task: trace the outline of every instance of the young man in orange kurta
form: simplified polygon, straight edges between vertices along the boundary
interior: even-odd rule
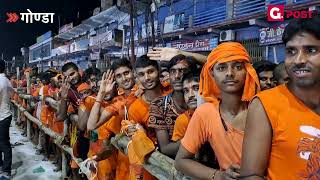
[[[45,98],[49,96],[49,87],[51,76],[49,72],[44,72],[41,78],[43,86],[40,89],[39,93],[41,104],[40,120],[44,126],[48,127],[49,123],[49,122],[47,121],[52,119],[51,115],[48,109],[50,108],[46,105],[45,100]],[[39,141],[38,146],[39,151],[37,152],[38,154],[42,152],[46,153],[45,154],[44,160],[48,160],[49,156],[48,145],[49,136],[45,134],[41,129],[39,132]]]
[[[246,50],[240,43],[232,42],[227,42],[219,45],[209,54],[208,59],[201,72],[200,78],[199,93],[207,102],[198,107],[194,113],[191,119],[186,132],[181,142],[180,148],[176,158],[175,164],[176,168],[185,174],[198,179],[226,179],[224,178],[236,179],[239,174],[239,167],[241,159],[241,150],[247,109],[248,103],[259,89],[259,82],[258,77],[250,62],[250,57]],[[194,156],[205,142],[209,142],[216,156],[221,169],[213,169],[193,160]]]
[[[56,114],[57,116],[56,121],[62,121],[66,120],[69,116],[71,120],[78,118],[77,114],[80,103],[80,97],[77,91],[77,88],[82,82],[80,71],[77,65],[71,62],[64,64],[62,68],[62,72],[64,77],[64,81],[60,92],[60,96],[58,109]],[[83,133],[78,133],[78,128],[77,130],[76,122],[72,121],[69,127],[69,132],[68,134],[70,138],[70,144],[73,148],[74,154],[83,159],[87,159],[87,150],[90,143],[83,137]],[[70,163],[72,170],[73,176],[79,178],[77,167],[78,169],[77,165],[72,159]],[[78,142],[83,145],[76,144]],[[80,151],[80,147],[82,148]]]
[[[194,73],[190,73],[186,75],[183,79],[182,84],[183,82],[183,87],[184,99],[188,106],[188,110],[182,114],[179,115],[175,123],[172,137],[172,141],[176,142],[181,140],[183,138],[187,128],[190,120],[193,114],[193,113],[197,107],[197,99],[196,95],[198,94],[199,86],[200,75],[196,72]]]
[[[78,92],[82,95],[83,100],[79,108],[78,113],[80,120],[85,122],[86,125],[91,110],[96,100],[96,96],[92,90],[92,87],[86,83],[82,83],[78,88]],[[102,151],[103,150],[103,146],[104,140],[105,140],[110,137],[107,137],[103,136],[101,131],[105,129],[104,125],[95,130],[91,131],[88,132],[88,133],[90,140],[90,145],[88,155],[89,159],[90,158],[96,155]],[[111,180],[114,178],[115,174],[115,158],[114,156],[107,159],[98,162],[97,169],[97,175],[96,179],[103,180]],[[102,104],[102,107],[105,107],[112,100],[113,96],[114,95],[111,95],[104,99],[105,100]],[[84,123],[80,123],[79,121],[78,127],[79,125]],[[81,129],[84,130],[86,129]]]
[[[129,61],[125,59],[120,59],[112,63],[112,67],[113,73],[109,71],[105,74],[98,94],[96,100],[89,117],[87,128],[88,130],[92,130],[96,129],[112,119],[113,116],[116,116],[117,121],[113,124],[119,128],[117,133],[120,133],[121,121],[127,118],[127,110],[136,98],[135,93],[136,91],[133,72],[132,67]],[[116,174],[116,179],[128,179],[129,175],[129,160],[124,154],[119,151],[118,158]],[[118,96],[114,98],[112,104],[105,108],[101,109],[101,103],[106,95],[112,91],[116,81],[119,87]]]
[[[182,55],[178,55],[172,58],[168,66],[169,70],[169,77],[171,86],[173,90],[172,93],[168,94],[167,96],[155,98],[150,104],[149,113],[148,127],[154,130],[156,134],[158,146],[161,153],[174,158],[177,152],[179,147],[179,143],[172,142],[171,140],[174,128],[175,120],[176,122],[177,117],[188,109],[186,102],[184,101],[184,97],[182,89],[182,80],[184,75],[191,71],[195,71],[196,67],[192,58]]]
[[[141,84],[143,91],[142,95],[137,98],[131,105],[128,111],[129,119],[131,122],[140,124],[147,132],[147,136],[155,143],[157,143],[155,133],[152,131],[148,131],[149,107],[151,101],[156,98],[170,94],[171,90],[170,86],[164,87],[163,86],[160,81],[158,63],[149,59],[145,54],[136,60],[134,67],[137,79]],[[143,173],[139,174],[135,174],[132,170],[133,176],[139,176],[146,180],[155,179],[148,171],[144,170],[143,169]],[[135,165],[130,165],[133,166]],[[135,168],[130,168],[133,169]]]
[[[49,109],[48,108],[51,120],[49,121],[49,125],[50,129],[57,133],[61,136],[64,136],[64,122],[62,121],[57,121],[56,114],[56,109],[53,107],[51,107],[55,105],[53,105],[48,102],[46,103],[49,103],[50,108]],[[57,101],[59,100],[59,96],[60,88],[58,88],[62,86],[62,78],[63,80],[62,74],[57,74],[52,78],[51,79],[51,85],[48,91],[49,96],[47,97],[46,98],[46,102],[49,98],[50,99]],[[56,172],[61,170],[62,168],[62,159],[61,150],[58,146],[53,143],[52,144],[53,148],[55,157],[54,164],[58,165],[56,169],[53,170]]]
[[[241,175],[243,179],[250,180],[258,180],[266,178],[269,180],[281,180],[285,179],[306,180],[306,179],[313,180],[320,179],[320,110],[320,17],[317,15],[310,19],[293,19],[286,27],[282,39],[286,46],[286,53],[285,66],[290,79],[288,84],[281,85],[273,89],[259,93],[250,104],[247,121],[243,149],[243,158],[241,164]]]

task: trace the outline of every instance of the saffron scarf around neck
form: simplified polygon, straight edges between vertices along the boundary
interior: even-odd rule
[[[210,53],[204,66],[201,72],[200,79],[199,88],[199,92],[200,96],[204,98],[208,102],[217,102],[219,97],[221,93],[219,88],[216,83],[212,74],[212,69],[216,63],[223,63],[233,61],[242,62],[245,64],[245,68],[247,72],[245,82],[244,88],[241,100],[244,101],[249,101],[253,98],[256,93],[260,91],[260,86],[258,76],[254,68],[250,63],[250,57],[248,53],[244,47],[240,43],[234,42],[226,42],[219,45],[214,49]]]

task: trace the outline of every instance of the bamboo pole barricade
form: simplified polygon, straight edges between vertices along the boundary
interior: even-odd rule
[[[181,173],[176,170],[174,166],[174,160],[160,153],[160,152],[156,150],[150,154],[143,165],[144,168],[157,178],[161,180],[187,180],[192,178],[185,176]],[[27,119],[27,120],[37,124],[39,128],[52,138],[54,139],[54,143],[64,151],[62,155],[62,171],[63,177],[66,177],[66,169],[67,163],[65,153],[68,153],[76,162],[81,168],[82,172],[88,171],[88,169],[82,169],[86,167],[80,166],[80,165],[83,160],[75,157],[73,155],[72,147],[67,145],[63,144],[64,137],[56,133],[42,124],[42,122],[31,114],[24,108],[12,99],[12,103],[18,111],[17,115],[19,119],[19,112],[23,112]],[[111,138],[111,144],[121,151],[127,154],[127,146],[130,140],[130,138],[122,134],[117,134],[115,137]],[[18,90],[15,91],[19,93],[19,98],[25,99],[29,102],[36,100],[40,100],[42,99],[32,97],[31,95],[22,93]],[[49,102],[48,104],[53,108],[57,110],[58,102],[50,98],[45,98],[44,101]],[[66,128],[67,121],[65,121],[64,135],[67,135],[67,126]],[[29,135],[31,125],[29,125],[27,130]]]
[[[19,119],[19,117],[21,112],[24,114],[27,119],[27,121],[30,121],[34,123],[42,130],[54,140],[53,142],[60,148],[63,150],[62,153],[62,174],[63,178],[67,178],[67,169],[66,171],[67,166],[67,162],[65,154],[65,152],[69,154],[72,158],[78,165],[81,169],[83,173],[89,170],[82,166],[80,166],[80,163],[84,161],[83,160],[79,158],[74,157],[73,154],[72,148],[70,146],[63,144],[64,136],[62,136],[53,131],[42,124],[42,122],[31,114],[24,108],[12,99],[12,103],[16,109],[14,114],[17,113]],[[27,134],[30,134],[31,130],[31,125],[29,125],[27,130]],[[21,96],[29,98],[28,94],[27,96]],[[64,134],[66,134],[66,130],[64,130]],[[30,137],[27,138],[30,139]]]

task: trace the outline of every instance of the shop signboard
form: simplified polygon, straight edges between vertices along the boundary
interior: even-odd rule
[[[282,43],[282,36],[285,28],[287,24],[288,23],[284,23],[284,24],[277,25],[277,26],[262,28],[258,31],[260,31],[259,44],[262,45],[266,45],[277,44]]]
[[[213,38],[211,39],[207,38],[205,39],[185,40],[181,40],[172,42],[171,45],[172,48],[176,48],[181,50],[190,51],[210,51],[217,46],[218,40],[218,38]]]

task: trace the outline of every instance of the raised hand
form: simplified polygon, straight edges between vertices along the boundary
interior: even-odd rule
[[[71,84],[70,83],[71,79],[68,75],[66,78],[64,78],[61,89],[60,95],[62,99],[66,99],[68,96],[68,92],[70,88]]]
[[[181,54],[181,51],[179,49],[171,48],[153,48],[153,50],[149,51],[147,55],[151,60],[165,61],[169,61],[175,56]]]
[[[113,90],[115,85],[114,76],[114,72],[113,74],[112,70],[109,70],[103,74],[102,80],[98,94],[98,95],[103,96],[100,98],[103,98],[108,94],[112,93]]]

